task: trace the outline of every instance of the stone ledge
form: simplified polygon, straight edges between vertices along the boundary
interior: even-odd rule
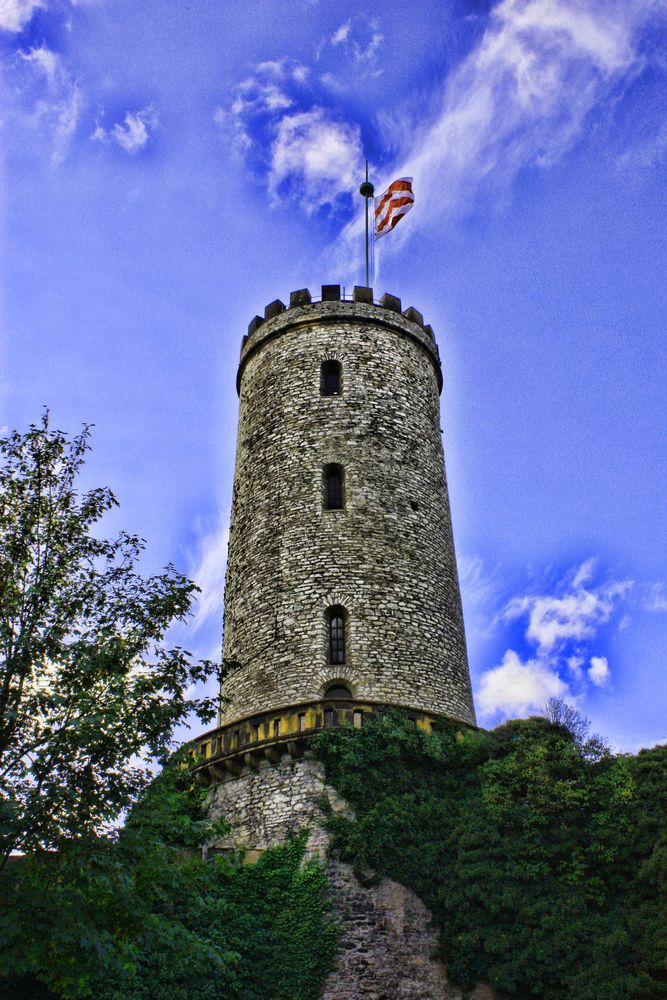
[[[328,699],[291,706],[281,710],[257,714],[211,730],[191,743],[192,768],[196,781],[206,786],[228,780],[266,765],[277,764],[285,754],[296,760],[305,752],[309,738],[327,729],[342,725],[360,726],[380,708],[386,705],[367,701],[344,699]],[[407,709],[416,726],[424,732],[430,732],[438,716],[423,711]]]

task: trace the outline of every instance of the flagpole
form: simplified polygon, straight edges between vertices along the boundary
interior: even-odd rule
[[[370,287],[369,278],[369,200],[374,194],[374,185],[368,181],[368,160],[366,160],[366,175],[365,180],[360,187],[360,193],[365,199],[365,263],[366,287]]]

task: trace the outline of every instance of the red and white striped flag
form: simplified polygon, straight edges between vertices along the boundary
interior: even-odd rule
[[[392,182],[387,189],[380,197],[375,199],[375,210],[374,214],[375,226],[374,232],[376,240],[390,232],[404,215],[411,209],[414,202],[414,195],[412,189],[412,177],[403,177]]]

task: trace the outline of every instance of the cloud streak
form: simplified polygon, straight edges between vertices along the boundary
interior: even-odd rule
[[[530,167],[544,168],[558,161],[581,135],[592,112],[629,84],[645,65],[639,42],[640,30],[656,8],[650,0],[639,0],[632,4],[606,0],[503,0],[491,11],[485,33],[459,66],[445,78],[431,119],[420,127],[409,104],[395,119],[383,112],[384,130],[403,140],[403,150],[386,170],[378,189],[397,176],[413,176],[416,198],[410,224],[398,231],[392,245],[398,246],[420,229],[436,229],[446,220],[465,215],[482,193],[503,198],[520,171]],[[358,242],[359,221],[355,218],[341,235],[341,247]]]
[[[44,45],[19,52],[20,59],[28,68],[34,81],[38,81],[41,95],[35,102],[26,120],[27,124],[44,130],[51,138],[52,147],[51,160],[54,165],[59,165],[65,160],[72,138],[75,134],[85,103],[85,99],[81,88],[66,66],[61,56]],[[42,79],[47,86],[43,87]]]

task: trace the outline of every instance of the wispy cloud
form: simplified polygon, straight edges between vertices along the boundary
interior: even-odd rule
[[[530,167],[547,167],[560,159],[580,136],[591,113],[630,82],[646,63],[640,44],[640,29],[656,7],[651,0],[638,0],[631,4],[608,0],[502,0],[492,9],[484,34],[460,65],[445,78],[435,109],[425,124],[416,121],[411,104],[406,104],[388,132],[404,141],[383,181],[402,175],[414,176],[415,208],[409,225],[403,227],[393,245],[400,244],[421,228],[440,226],[443,219],[465,214],[482,191],[502,197],[521,170]],[[343,245],[357,238],[358,220],[354,220],[342,236]]]
[[[83,92],[79,84],[68,69],[61,56],[44,45],[24,51],[20,51],[18,55],[34,77],[42,79],[46,85],[40,84],[40,95],[35,101],[24,123],[44,131],[51,137],[51,160],[56,165],[62,163],[66,156],[71,141],[76,131],[85,103]]]
[[[617,620],[627,602],[634,585],[630,580],[603,580],[596,583],[597,559],[588,559],[568,572],[544,592],[518,595],[508,601],[496,618],[496,624],[523,622],[523,641],[529,651],[527,655],[513,649],[507,649],[498,665],[482,673],[476,694],[476,701],[481,715],[488,721],[540,711],[549,697],[565,697],[572,700],[582,697],[592,684],[594,688],[604,688],[612,681],[608,659],[593,648],[600,642],[604,627]]]
[[[336,30],[331,38],[331,43],[334,47],[340,45],[348,39],[351,28],[351,20],[349,19]]]
[[[42,0],[0,0],[0,30],[12,33],[19,33],[27,26],[36,10],[47,6]]]
[[[107,143],[114,143],[130,155],[135,155],[145,148],[158,125],[158,117],[153,106],[149,105],[137,112],[127,111],[122,122],[116,122],[110,129],[105,129],[100,122],[96,123],[95,131],[90,135],[91,140]]]
[[[655,583],[651,588],[645,603],[646,610],[657,613],[663,613],[667,612],[667,587],[662,583]]]
[[[587,672],[589,678],[594,685],[599,687],[603,687],[609,682],[610,676],[608,662],[606,657],[596,656],[592,656],[590,662],[590,666]]]
[[[193,620],[191,624],[192,631],[196,633],[214,618],[222,625],[222,615],[229,529],[228,520],[221,518],[215,529],[201,538],[189,574],[201,589],[196,606]]]

